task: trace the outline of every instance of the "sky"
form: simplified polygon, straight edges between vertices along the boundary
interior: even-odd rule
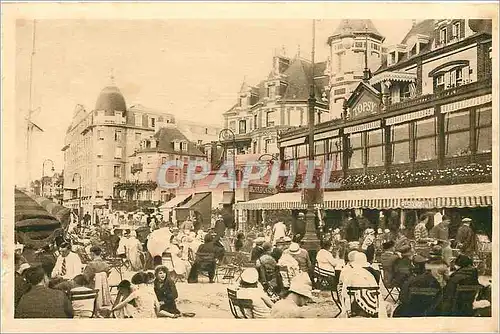
[[[28,109],[39,109],[32,118],[45,132],[34,134],[32,155],[29,160],[32,178],[41,178],[43,160],[53,159],[56,172],[63,169],[63,151],[65,131],[69,125],[76,105],[81,104],[92,111],[100,91],[112,82],[110,77],[113,73],[115,83],[124,95],[128,107],[137,104],[174,114],[176,118],[219,125],[223,124],[222,113],[233,105],[243,80],[254,85],[267,76],[271,69],[273,53],[284,48],[287,56],[295,56],[299,51],[301,56],[310,60],[312,41],[312,20],[199,20],[185,19],[151,20],[56,20],[36,20],[35,52],[33,59],[31,108],[29,81],[30,58],[33,42],[33,21],[18,20],[16,26],[16,125],[18,144],[16,163],[18,173],[16,180],[19,185],[26,173],[23,122]],[[386,38],[385,45],[399,43],[411,27],[411,20],[373,20],[376,27]],[[329,49],[326,42],[340,20],[318,20],[316,24],[316,61],[326,61]],[[51,164],[47,162],[45,175],[50,174]]]

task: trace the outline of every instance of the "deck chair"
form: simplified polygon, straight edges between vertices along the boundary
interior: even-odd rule
[[[379,287],[347,287],[347,293],[349,297],[350,301],[350,310],[346,313],[349,318],[355,317],[374,318],[378,318],[379,308]]]
[[[473,316],[473,309],[472,305],[478,294],[483,287],[480,285],[458,285],[455,292],[452,303],[452,316],[467,317]]]
[[[99,292],[98,288],[93,290],[81,291],[69,291],[68,294],[69,299],[74,306],[77,302],[88,300],[86,301],[92,301],[92,308],[88,310],[81,310],[75,311],[75,317],[82,318],[94,318],[97,312],[97,297]]]
[[[332,271],[321,269],[316,263],[313,276],[320,289],[326,291],[330,291],[332,299],[334,304],[337,308],[337,312],[334,317],[335,319],[342,313],[340,299],[338,289],[338,278],[340,274],[340,271]]]
[[[222,281],[227,280],[229,284],[230,283],[236,278],[236,273],[238,272],[239,268],[239,267],[236,263],[236,259],[238,255],[236,252],[226,252],[221,262],[218,266],[217,273],[222,273]],[[217,282],[218,280],[218,276],[217,278]]]
[[[236,290],[228,289],[227,288],[229,304],[231,312],[236,319],[245,319],[254,318],[253,308],[253,304],[252,300],[248,299],[241,299],[237,298],[237,294]]]

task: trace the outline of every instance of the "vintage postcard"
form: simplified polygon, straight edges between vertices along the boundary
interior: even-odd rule
[[[300,3],[9,3],[2,7],[2,332],[103,332],[209,332],[326,332],[337,331],[498,332],[498,3]]]

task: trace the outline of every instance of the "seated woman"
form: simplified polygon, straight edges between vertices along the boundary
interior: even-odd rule
[[[125,307],[130,301],[134,300],[137,306],[134,313],[133,318],[155,318],[160,305],[156,296],[152,290],[147,284],[147,277],[146,273],[140,272],[134,275],[131,280],[135,287],[130,294],[130,295],[113,307],[111,311],[119,310]]]
[[[237,289],[237,297],[241,299],[248,299],[252,300],[253,310],[252,308],[254,318],[268,318],[270,314],[272,308],[274,304],[264,290],[258,284],[258,280],[259,274],[255,268],[247,268],[242,272],[241,277],[240,285]]]
[[[134,288],[128,280],[123,280],[117,285],[118,293],[115,300],[113,305],[112,310],[121,302],[128,298],[131,295]],[[134,299],[128,301],[126,305],[119,309],[116,309],[113,313],[115,318],[132,318],[135,312],[135,308],[137,305]]]
[[[331,252],[332,244],[330,240],[322,240],[321,243],[321,248],[318,252],[316,256],[316,262],[318,267],[322,273],[334,275],[335,273],[335,268],[337,264]]]
[[[154,290],[156,295],[159,302],[160,308],[158,315],[162,317],[176,318],[181,316],[181,312],[177,308],[175,300],[177,299],[178,293],[176,288],[175,283],[168,275],[168,271],[167,267],[163,266],[159,266],[155,268],[155,273]]]

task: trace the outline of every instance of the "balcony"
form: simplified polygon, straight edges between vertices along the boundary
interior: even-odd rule
[[[98,116],[94,116],[93,121],[93,125],[110,124],[121,125],[126,124],[126,118],[118,115],[116,116],[108,116],[100,115]]]
[[[409,108],[415,106],[421,105],[428,102],[437,101],[448,97],[453,96],[469,93],[484,88],[492,88],[492,82],[491,78],[486,80],[478,81],[471,83],[450,88],[437,93],[417,96],[417,97],[408,99],[404,101],[391,104],[386,107],[386,112],[391,111]]]
[[[137,164],[132,164],[131,169],[131,173],[134,174],[137,172],[139,172],[143,171],[143,164],[141,163],[135,163]]]

